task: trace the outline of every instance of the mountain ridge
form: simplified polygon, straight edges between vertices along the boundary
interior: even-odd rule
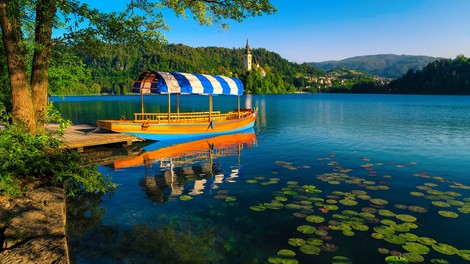
[[[442,58],[422,55],[411,55],[381,54],[377,54],[375,55],[370,55],[356,56],[340,60],[332,60],[320,62],[310,62],[308,64],[326,71],[329,71],[342,66],[355,70],[371,74],[375,76],[390,78],[399,78],[410,69],[419,70],[430,63]]]

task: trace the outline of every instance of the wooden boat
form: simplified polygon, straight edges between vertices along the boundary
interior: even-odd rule
[[[132,91],[141,94],[142,106],[142,111],[134,114],[134,120],[97,120],[97,127],[116,132],[128,134],[142,138],[153,140],[169,140],[205,137],[240,131],[253,127],[257,113],[257,108],[251,109],[240,108],[240,97],[243,93],[244,89],[242,82],[237,78],[221,76],[214,76],[202,74],[194,74],[171,72],[158,72],[148,71],[141,74],[138,80],[134,82]],[[209,106],[208,111],[201,112],[179,113],[178,94],[197,94],[209,96]],[[168,113],[146,113],[144,109],[143,95],[148,93],[168,94]],[[212,95],[238,95],[238,107],[231,112],[223,113],[212,110]],[[177,112],[171,113],[170,95],[177,94]]]
[[[158,142],[146,147],[145,146],[146,152],[138,156],[120,159],[114,162],[114,168],[118,169],[146,165],[150,165],[155,162],[159,162],[162,164],[171,162],[176,163],[180,162],[190,164],[194,163],[195,159],[207,159],[211,160],[219,156],[240,155],[240,151],[245,147],[251,147],[256,144],[256,136],[252,128],[247,130],[239,133],[233,133],[202,139],[186,142],[174,144],[167,146],[162,146]]]

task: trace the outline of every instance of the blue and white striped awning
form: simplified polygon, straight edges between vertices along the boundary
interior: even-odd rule
[[[156,72],[148,71],[141,74],[138,81],[135,81],[133,86],[132,91],[138,93],[161,93],[165,94],[170,93],[193,94],[207,94],[238,95],[242,95],[244,91],[243,83],[239,79],[232,77],[207,75],[205,74],[194,74],[174,72]]]

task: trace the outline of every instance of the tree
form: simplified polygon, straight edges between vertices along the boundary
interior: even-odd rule
[[[45,120],[48,89],[49,84],[48,80],[51,51],[53,43],[52,36],[53,27],[59,25],[66,26],[68,33],[58,41],[66,42],[71,41],[86,43],[82,48],[93,50],[99,54],[102,43],[121,44],[128,47],[146,48],[163,40],[160,30],[168,28],[163,22],[162,15],[158,8],[165,6],[173,10],[178,16],[187,17],[187,12],[191,13],[196,21],[203,25],[219,24],[224,28],[228,27],[224,20],[234,20],[240,22],[248,17],[277,12],[269,0],[196,0],[192,1],[178,0],[160,0],[155,3],[145,0],[130,0],[122,12],[105,13],[74,0],[0,0],[0,22],[2,30],[2,38],[6,56],[11,93],[13,122],[26,124],[25,131],[35,134],[37,130],[42,131]],[[33,35],[33,57],[29,63],[27,48],[25,41]],[[29,34],[29,27],[34,24],[34,34]],[[86,19],[88,27],[79,27]],[[71,18],[79,18],[72,23]],[[28,68],[32,69],[28,75]]]

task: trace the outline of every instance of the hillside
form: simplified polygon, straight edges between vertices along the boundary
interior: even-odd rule
[[[368,73],[375,76],[390,78],[399,78],[411,69],[416,70],[422,69],[425,66],[439,58],[424,56],[401,55],[387,54],[381,54],[377,55],[358,56],[338,61],[333,61],[315,62],[309,63],[313,66],[328,71],[332,70],[338,67],[345,67],[362,72]]]

